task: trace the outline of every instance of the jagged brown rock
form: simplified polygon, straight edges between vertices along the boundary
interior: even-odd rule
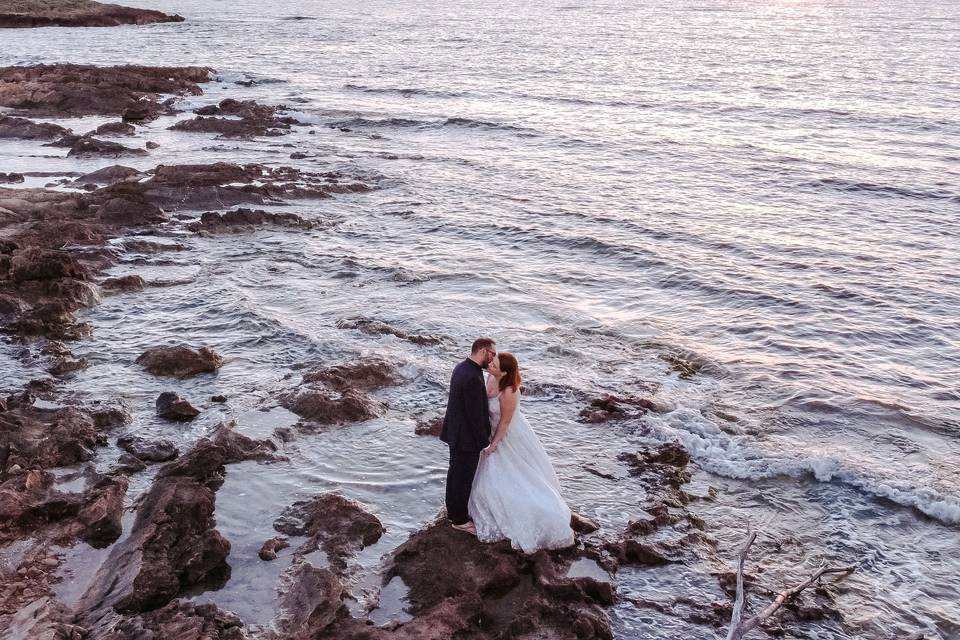
[[[322,547],[327,554],[333,567],[339,571],[345,571],[348,558],[365,547],[373,544],[386,532],[381,522],[362,505],[337,494],[324,494],[309,500],[296,502],[284,510],[273,526],[278,532],[291,536],[308,536],[308,540],[297,549],[297,554],[306,554]]]
[[[79,157],[83,158],[96,156],[101,157],[144,156],[148,154],[144,149],[128,147],[115,142],[102,140],[87,135],[79,138],[71,145],[68,153],[68,157]]]
[[[179,450],[173,442],[165,439],[151,439],[129,434],[117,438],[117,446],[142,461],[149,462],[165,462],[175,459],[179,454]]]
[[[171,346],[161,346],[150,348],[137,358],[136,362],[152,374],[162,376],[187,377],[206,372],[215,372],[223,363],[223,358],[213,350],[207,347],[195,349],[185,344]]]
[[[58,139],[71,134],[71,130],[52,123],[37,123],[25,118],[4,115],[0,115],[0,139],[52,140]]]
[[[238,209],[221,213],[213,212],[206,212],[202,214],[200,220],[187,225],[188,230],[195,232],[216,233],[237,233],[253,231],[258,226],[268,225],[309,229],[313,228],[313,223],[295,214],[289,213],[275,213],[262,210]]]
[[[152,486],[141,501],[129,536],[113,546],[108,557],[82,598],[78,610],[85,612],[87,623],[102,620],[106,609],[122,613],[140,613],[163,607],[187,589],[218,588],[229,578],[230,568],[226,561],[231,545],[215,528],[214,497],[224,478],[225,450],[208,439],[201,439],[186,455],[161,467]]]
[[[304,374],[303,379],[304,383],[321,383],[337,390],[359,389],[369,391],[399,383],[399,377],[394,366],[387,361],[377,358],[363,358],[354,361],[327,367],[314,369]]]
[[[342,393],[330,393],[308,388],[285,395],[280,402],[284,407],[302,417],[319,424],[333,424],[368,420],[383,415],[387,409],[385,404],[360,391],[348,390]]]
[[[156,412],[158,416],[172,420],[183,421],[192,420],[201,412],[196,408],[187,400],[174,392],[168,391],[160,394],[156,400]]]
[[[165,67],[127,66],[99,67],[91,65],[51,64],[45,65],[2,67],[0,71],[0,105],[39,115],[65,116],[102,115],[121,115],[127,112],[140,111],[144,118],[151,118],[168,111],[169,107],[159,101],[161,95],[198,95],[202,92],[197,84],[209,81],[210,69],[200,67]]]

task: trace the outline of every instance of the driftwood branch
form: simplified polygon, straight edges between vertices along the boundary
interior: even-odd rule
[[[744,574],[744,566],[749,550],[756,538],[757,532],[752,532],[748,526],[747,539],[740,551],[738,557],[738,564],[736,580],[736,597],[731,620],[731,626],[726,640],[731,640],[734,636],[735,631],[739,628],[741,621],[743,609],[745,605],[745,590],[743,586]]]
[[[785,603],[798,595],[807,588],[821,579],[824,575],[833,574],[841,574],[848,575],[855,570],[855,566],[835,567],[823,567],[802,583],[778,593],[773,602],[756,615],[744,621],[742,615],[745,599],[743,584],[743,573],[746,556],[757,535],[755,532],[751,533],[748,528],[748,538],[741,550],[738,558],[737,589],[736,598],[731,620],[731,626],[726,640],[740,640],[753,629],[776,613]]]

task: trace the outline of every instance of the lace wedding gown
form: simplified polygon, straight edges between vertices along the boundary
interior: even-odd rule
[[[558,479],[546,452],[518,406],[513,417],[506,436],[493,454],[481,459],[473,483],[468,506],[469,513],[476,527],[478,539],[483,542],[494,542],[509,538],[513,547],[529,554],[538,550],[563,548],[574,544],[574,535],[570,526],[571,512],[561,495]],[[493,429],[497,427],[500,415],[499,398],[491,398],[490,403],[490,418]]]

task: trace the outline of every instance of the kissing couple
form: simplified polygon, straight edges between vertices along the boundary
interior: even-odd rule
[[[510,540],[512,547],[528,553],[574,545],[574,535],[571,525],[571,511],[562,497],[558,480],[548,455],[519,407],[521,376],[517,358],[506,352],[498,353],[494,339],[479,338],[473,342],[470,356],[456,366],[451,377],[448,401],[440,439],[448,444],[450,455],[445,497],[447,515],[454,528],[476,535],[481,542]]]

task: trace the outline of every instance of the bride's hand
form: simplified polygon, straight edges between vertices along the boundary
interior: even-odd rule
[[[487,447],[481,451],[481,456],[486,457],[494,453],[498,447],[498,443],[493,442]]]

